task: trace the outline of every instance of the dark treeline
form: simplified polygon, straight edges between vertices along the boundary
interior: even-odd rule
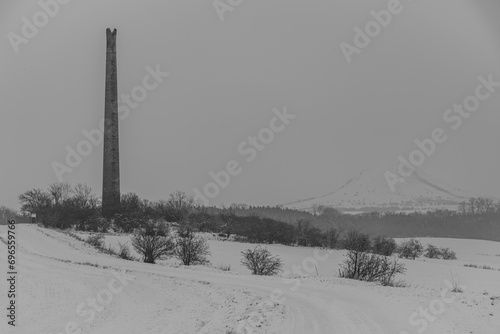
[[[280,207],[246,207],[241,205],[231,206],[237,215],[257,215],[287,222],[291,224],[299,220],[308,220],[312,226],[324,231],[332,227],[342,230],[354,229],[372,235],[382,235],[390,237],[440,237],[480,239],[500,241],[500,205],[484,198],[473,198],[468,201],[460,203],[458,211],[440,210],[423,213],[398,213],[392,212],[384,213],[376,212],[355,214],[342,214],[335,209],[319,207],[314,208],[313,213],[309,213]]]
[[[443,211],[442,210],[426,213],[395,213],[358,215],[347,217],[343,216],[339,223],[342,225],[346,224],[364,233],[372,234],[381,234],[391,237],[443,237],[456,238],[479,239],[500,241],[500,213],[496,212],[487,213],[462,215],[452,211]]]
[[[100,198],[93,194],[89,186],[80,184],[73,186],[66,183],[57,183],[49,186],[48,190],[32,189],[20,195],[21,211],[26,217],[28,213],[36,213],[38,222],[48,227],[65,228],[102,232],[111,230],[129,233],[142,226],[151,220],[160,220],[177,223],[181,226],[188,226],[198,231],[230,235],[253,243],[278,243],[289,245],[334,247],[342,234],[354,229],[372,236],[401,237],[446,237],[482,239],[500,241],[500,204],[480,198],[461,203],[457,211],[440,210],[427,213],[364,213],[355,215],[343,214],[332,208],[321,206],[315,207],[312,213],[279,207],[262,207],[234,204],[227,208],[199,206],[192,197],[178,191],[171,194],[167,200],[149,201],[133,193],[122,195],[120,212],[110,219],[103,218],[101,214]]]

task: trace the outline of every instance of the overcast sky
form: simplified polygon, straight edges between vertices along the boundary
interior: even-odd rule
[[[491,75],[500,83],[500,3],[496,0],[401,0],[401,12],[348,63],[339,45],[343,42],[354,45],[355,27],[364,28],[373,18],[369,11],[387,8],[389,0],[246,0],[220,18],[211,0],[74,0],[65,5],[32,37],[13,48],[12,33],[22,37],[23,18],[44,20],[37,1],[4,0],[0,4],[0,91],[2,111],[0,125],[0,204],[18,208],[17,195],[29,189],[59,181],[53,167],[55,162],[66,165],[67,146],[76,150],[79,142],[86,139],[81,131],[97,129],[104,112],[105,28],[117,28],[118,82],[120,94],[140,93],[149,69],[170,73],[125,117],[120,123],[121,193],[134,192],[148,199],[165,198],[176,189],[192,194],[195,187],[201,190],[211,179],[208,173],[224,170],[229,161],[238,161],[241,170],[211,203],[216,204],[240,202],[258,205],[272,205],[331,192],[360,171],[384,162],[396,169],[399,155],[406,157],[417,148],[414,141],[430,138],[433,128],[443,128],[449,138],[419,168],[448,184],[476,193],[500,197],[500,130],[500,88],[454,131],[443,119],[444,112],[474,93],[480,76]],[[102,147],[101,143],[72,170],[61,177],[71,183],[88,183],[100,196],[102,177]],[[277,110],[283,112],[285,105],[289,114],[297,115],[248,163],[249,154],[241,154],[237,147],[249,149],[248,137],[269,126]],[[156,82],[150,77],[149,88]]]

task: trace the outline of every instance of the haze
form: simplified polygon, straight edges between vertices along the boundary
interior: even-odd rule
[[[371,19],[370,11],[387,8],[388,1],[370,0],[301,1],[297,0],[245,1],[221,21],[210,1],[120,1],[74,0],[60,8],[60,12],[15,54],[7,36],[11,31],[20,35],[23,16],[30,18],[41,9],[36,1],[9,1],[0,3],[0,58],[2,115],[0,125],[0,149],[2,153],[0,168],[0,203],[18,209],[17,195],[34,187],[45,188],[58,179],[52,165],[54,161],[65,164],[66,146],[74,148],[85,138],[81,131],[98,128],[104,109],[105,28],[118,29],[118,77],[120,93],[129,94],[135,86],[142,85],[148,67],[171,73],[120,124],[120,148],[122,193],[133,192],[151,200],[166,197],[176,189],[189,193],[211,181],[209,173],[223,170],[231,159],[241,162],[242,170],[211,203],[216,204],[246,203],[256,205],[274,205],[331,192],[361,170],[383,163],[396,166],[400,155],[406,156],[416,148],[414,140],[428,138],[434,128],[443,126],[443,112],[474,92],[479,76],[492,74],[500,83],[500,23],[495,22],[500,6],[496,1],[440,0],[402,1],[404,9],[349,65],[339,47],[340,42],[353,43],[355,26],[363,27]],[[425,162],[422,169],[449,184],[479,194],[500,197],[499,113],[500,90],[482,104]],[[297,116],[249,163],[238,151],[238,145],[269,125],[274,109],[284,110]],[[101,193],[102,171],[102,144],[93,149],[72,172],[64,174],[64,181],[88,183],[97,194]]]

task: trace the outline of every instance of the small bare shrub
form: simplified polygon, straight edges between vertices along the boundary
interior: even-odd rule
[[[174,255],[185,265],[190,266],[188,265],[209,264],[208,256],[210,256],[209,245],[206,239],[200,236],[196,236],[194,232],[190,230],[181,231],[175,242]]]
[[[426,248],[424,253],[424,257],[430,258],[433,259],[437,259],[441,257],[441,252],[439,248],[431,244],[428,244]]]
[[[104,235],[100,234],[94,234],[89,236],[88,236],[86,240],[84,241],[88,244],[100,250],[104,248]]]
[[[106,246],[108,247],[103,246],[102,248],[99,248],[100,251],[106,254],[113,255],[117,255],[116,251],[111,247],[111,245]]]
[[[84,242],[86,241],[85,239],[79,236],[79,235],[72,232],[67,232],[68,235],[76,239],[77,240]]]
[[[448,248],[441,248],[440,251],[442,259],[447,260],[456,260],[457,258],[455,252],[452,251]]]
[[[121,258],[127,260],[134,260],[133,255],[132,257],[131,252],[129,246],[128,247],[127,243],[123,244],[119,242],[118,244],[119,248],[118,254],[117,255]]]
[[[460,283],[460,280],[451,273],[451,279],[452,289],[451,291],[455,293],[461,293],[463,292],[463,288]]]
[[[390,259],[389,257],[351,250],[346,255],[346,260],[341,265],[341,269],[339,269],[339,277],[359,280],[371,282],[379,282],[385,286],[393,286],[400,283],[394,281],[396,274],[403,274],[406,272],[406,268],[404,264],[398,262],[397,259]]]
[[[131,239],[132,245],[138,253],[143,254],[143,262],[154,264],[156,260],[172,254],[175,245],[169,235],[168,227],[162,223],[149,221],[145,228],[139,229],[137,233],[133,235]]]
[[[217,268],[223,271],[231,271],[231,266],[229,265],[219,264]]]
[[[280,258],[276,256],[272,256],[269,250],[260,246],[256,246],[253,250],[249,249],[241,252],[243,256],[241,263],[251,271],[253,275],[275,275],[281,271],[283,266],[283,262]]]
[[[236,242],[248,242],[248,238],[244,236],[235,235],[233,239]]]
[[[110,226],[110,222],[108,219],[101,217],[92,215],[77,225],[77,229],[84,231],[97,232],[107,232]]]
[[[397,280],[399,281],[393,281],[388,284],[384,285],[386,286],[390,286],[392,287],[403,288],[410,287],[410,284],[402,280]]]

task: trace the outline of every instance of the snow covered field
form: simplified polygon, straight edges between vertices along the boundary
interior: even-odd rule
[[[374,284],[336,278],[344,252],[275,245],[265,245],[271,252],[284,260],[285,272],[279,277],[254,277],[240,263],[241,251],[256,245],[216,240],[210,240],[212,267],[181,267],[175,260],[161,261],[155,265],[123,260],[102,253],[63,233],[34,226],[20,225],[17,229],[18,253],[18,321],[15,330],[6,326],[5,315],[0,328],[1,333],[173,333],[208,333],[212,334],[267,333],[299,334],[352,333],[382,333],[386,334],[419,333],[462,333],[497,334],[500,325],[500,271],[464,267],[464,264],[487,265],[500,270],[500,243],[484,241],[451,239],[421,239],[424,245],[429,242],[441,247],[449,247],[457,253],[458,260],[452,261],[421,259],[406,262],[408,270],[403,278],[410,286],[403,288],[384,287]],[[463,293],[451,293],[447,285],[453,276],[464,288]],[[116,247],[118,242],[127,242],[130,237],[113,235],[106,238],[106,243]],[[5,244],[1,242],[0,261],[2,269],[6,274],[7,253]],[[2,306],[6,301],[7,282],[1,279]],[[220,264],[231,265],[231,272],[224,272],[216,268]],[[0,236],[5,239],[7,226],[0,226]]]

